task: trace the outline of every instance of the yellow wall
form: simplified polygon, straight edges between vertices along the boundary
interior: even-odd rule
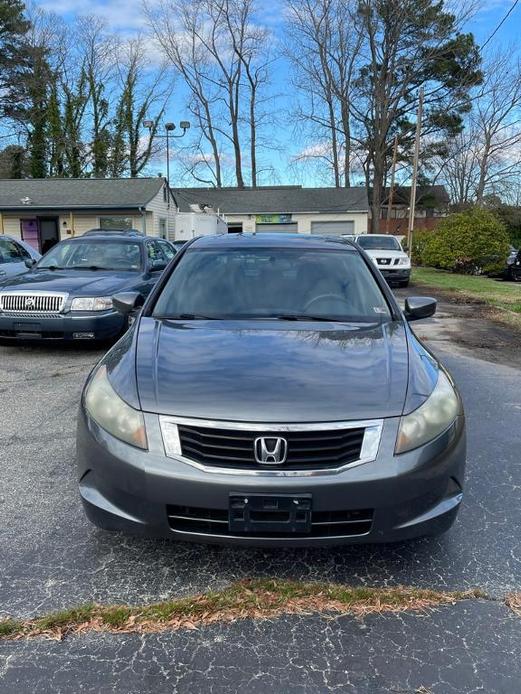
[[[119,213],[102,212],[98,214],[77,214],[73,213],[73,230],[75,236],[81,235],[88,230],[99,227],[99,223],[100,216],[123,216],[132,218],[134,228],[140,231],[142,230],[142,215]],[[35,218],[40,215],[33,214],[10,216],[2,215],[3,221],[3,233],[16,238],[21,238],[21,227],[20,223],[22,218]],[[70,238],[74,235],[67,232],[71,230],[70,217],[69,213],[59,215],[59,230],[61,239]],[[155,225],[152,213],[147,213],[147,235],[155,235],[154,230]],[[41,214],[41,216],[55,216],[51,214]]]

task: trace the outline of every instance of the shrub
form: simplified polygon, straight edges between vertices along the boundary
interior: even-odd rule
[[[436,231],[427,238],[421,252],[422,264],[465,274],[478,274],[499,271],[504,268],[509,246],[509,239],[504,225],[494,214],[486,210],[475,207],[459,213],[451,215],[440,222]]]
[[[414,264],[419,265],[425,265],[424,258],[425,250],[434,233],[434,231],[424,230],[413,231],[412,248],[412,259]]]

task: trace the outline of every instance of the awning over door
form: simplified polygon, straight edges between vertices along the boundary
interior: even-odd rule
[[[311,234],[337,236],[348,234],[354,234],[354,221],[349,221],[319,221],[311,222]]]

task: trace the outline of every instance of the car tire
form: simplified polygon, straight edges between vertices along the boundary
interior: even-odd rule
[[[400,281],[398,286],[402,288],[408,287],[409,285],[409,279],[406,280],[402,281]]]

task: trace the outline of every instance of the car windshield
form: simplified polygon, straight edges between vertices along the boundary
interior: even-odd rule
[[[64,241],[53,247],[37,264],[37,268],[82,269],[112,270],[125,271],[135,271],[141,269],[141,253],[139,244],[125,241],[95,240],[91,238],[87,241]]]
[[[382,250],[403,251],[397,239],[392,236],[377,236],[365,235],[358,238],[357,242],[363,249],[370,250]]]
[[[372,274],[359,254],[352,250],[315,250],[300,248],[264,248],[215,250],[194,248],[187,251],[169,278],[158,299],[153,312],[154,317],[191,320],[204,319],[219,319],[276,318],[282,320],[332,320],[356,322],[381,322],[390,318],[390,310],[385,298]]]

